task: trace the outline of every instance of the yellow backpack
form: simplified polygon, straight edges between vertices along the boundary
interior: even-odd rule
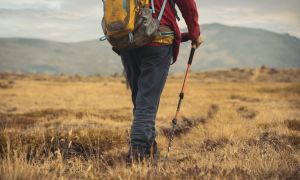
[[[154,0],[151,0],[151,9],[149,4],[149,0],[103,0],[104,12],[104,16],[102,20],[102,28],[105,36],[99,39],[102,41],[107,39],[113,47],[118,50],[126,49],[130,49],[142,46],[152,41],[156,38],[159,33],[159,27],[160,21],[164,12],[166,4],[168,0],[164,0],[159,14],[157,19],[152,18],[152,13],[155,13],[154,6]],[[168,32],[167,35],[170,36],[174,32]]]

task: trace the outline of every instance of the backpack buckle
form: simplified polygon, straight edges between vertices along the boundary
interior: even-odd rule
[[[104,41],[108,39],[107,36],[103,36],[99,38],[100,41]]]

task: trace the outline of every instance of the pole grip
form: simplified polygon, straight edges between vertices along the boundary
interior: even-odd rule
[[[192,63],[194,55],[196,48],[194,47],[192,47],[191,50],[188,63],[190,65],[192,65]]]

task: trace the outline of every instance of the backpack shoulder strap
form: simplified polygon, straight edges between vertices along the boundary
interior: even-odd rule
[[[177,20],[180,21],[180,18],[179,18],[175,5],[176,7],[176,0],[169,0],[169,1],[171,5],[171,7],[174,13]]]
[[[162,18],[165,8],[166,4],[168,0],[164,0],[164,1],[162,5],[161,10],[158,16],[158,20],[159,22]]]
[[[154,14],[155,13],[154,0],[151,0],[152,13]]]
[[[177,20],[179,21],[180,19],[177,13],[177,11],[175,7],[175,1],[177,0],[170,0],[171,6],[171,7],[173,10],[175,14]],[[160,21],[163,15],[165,8],[166,4],[168,0],[164,0],[164,2],[163,2],[161,10],[159,14],[158,19]],[[151,0],[152,13],[154,14],[155,13],[154,0]]]

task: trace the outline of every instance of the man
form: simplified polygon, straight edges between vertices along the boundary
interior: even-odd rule
[[[176,61],[178,55],[181,39],[186,37],[181,37],[180,31],[176,21],[176,14],[175,5],[173,1],[168,0],[163,16],[160,22],[160,31],[174,31],[174,36],[156,37],[154,41],[142,47],[130,50],[122,51],[120,53],[122,61],[130,88],[132,93],[133,112],[134,118],[131,128],[129,157],[131,158],[143,160],[145,157],[149,157],[151,152],[157,155],[158,153],[157,145],[155,139],[156,135],[155,126],[155,121],[157,112],[159,105],[160,97],[166,81],[170,65]],[[198,22],[198,14],[196,4],[194,0],[177,0],[176,3],[180,10],[188,28],[188,34],[183,34],[186,36],[192,41],[192,45],[198,47],[202,42],[200,35],[200,28]],[[152,17],[157,18],[163,3],[163,0],[154,0],[155,12]]]

